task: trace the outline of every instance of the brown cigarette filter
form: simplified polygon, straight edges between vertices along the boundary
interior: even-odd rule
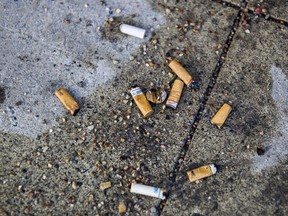
[[[145,118],[149,117],[153,112],[153,110],[149,102],[142,91],[139,87],[135,87],[137,88],[134,88],[130,91],[133,98],[136,104],[142,113],[144,117]]]
[[[172,60],[169,64],[169,66],[178,77],[179,77],[189,88],[192,82],[192,77],[187,71],[178,61],[174,59],[175,60]]]
[[[120,203],[118,206],[119,213],[125,213],[127,211],[127,207],[124,203]]]
[[[220,128],[224,123],[228,116],[232,110],[232,107],[228,104],[225,103],[219,110],[216,114],[211,120],[211,123],[215,124]]]
[[[216,173],[217,171],[217,169],[215,165],[213,164],[209,165],[206,165],[192,170],[187,172],[188,177],[190,182],[193,182],[210,176]]]
[[[184,85],[184,84],[181,80],[177,79],[174,82],[168,98],[166,104],[166,106],[168,106],[174,109],[176,109],[181,96]]]
[[[55,94],[66,108],[72,115],[76,114],[76,113],[80,108],[76,101],[74,99],[65,88],[61,87],[58,91],[55,92]]]

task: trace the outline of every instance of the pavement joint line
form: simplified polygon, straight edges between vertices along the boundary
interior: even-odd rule
[[[264,19],[268,21],[274,22],[288,27],[288,20],[277,18],[274,16],[270,14],[271,15],[267,18],[265,18],[265,16],[261,14],[258,14],[257,16]],[[220,4],[224,6],[233,8],[238,10],[242,7],[232,2],[227,2],[223,0],[212,0],[212,1]],[[253,10],[252,10],[248,8],[247,7],[246,12],[249,14],[256,15]],[[247,0],[248,3],[249,0]],[[243,2],[242,3],[243,5]]]
[[[244,15],[244,11],[248,4],[248,0],[243,0],[241,4],[243,6],[239,10],[237,15],[233,23],[231,30],[228,35],[223,49],[214,69],[200,105],[196,114],[196,117],[189,122],[190,131],[189,131],[187,136],[181,141],[183,145],[177,158],[175,162],[174,167],[172,171],[169,175],[169,181],[167,187],[167,194],[166,199],[161,201],[157,207],[160,216],[165,206],[173,187],[176,182],[176,177],[180,170],[183,161],[189,148],[189,141],[192,140],[198,126],[198,124],[202,118],[203,112],[205,108],[210,95],[216,83],[218,77],[221,71],[222,66],[225,62],[225,58],[229,50],[230,46],[233,41],[234,36],[239,26],[239,24]]]
[[[221,4],[223,6],[229,7],[239,10],[241,7],[239,5],[232,2],[227,2],[223,0],[212,0],[212,2],[215,2]]]

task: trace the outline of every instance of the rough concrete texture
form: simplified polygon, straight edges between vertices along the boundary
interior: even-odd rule
[[[288,211],[284,204],[287,199],[285,188],[287,184],[286,151],[276,151],[272,166],[259,168],[258,162],[272,151],[278,141],[285,147],[285,132],[286,122],[283,116],[287,115],[284,92],[287,83],[281,79],[287,75],[287,30],[284,26],[262,19],[251,22],[248,15],[243,19],[229,50],[227,59],[208,102],[201,121],[191,142],[180,172],[174,168],[191,127],[199,108],[203,103],[203,98],[223,48],[229,47],[225,43],[238,13],[238,9],[226,7],[218,3],[209,1],[108,1],[44,1],[15,2],[5,1],[0,3],[4,12],[0,16],[8,19],[1,19],[1,42],[0,99],[1,119],[0,150],[0,213],[11,215],[118,215],[118,203],[125,203],[128,215],[159,215],[159,199],[129,193],[131,181],[171,189],[170,173],[177,173],[177,181],[172,183],[172,191],[161,215],[212,215],[216,214],[231,215],[239,214],[256,215],[260,212],[284,214]],[[177,58],[188,70],[200,86],[200,91],[185,88],[177,110],[163,109],[162,105],[153,105],[154,113],[148,120],[142,118],[129,93],[131,86],[138,85],[144,90],[163,86],[168,92],[175,77],[167,66],[166,55]],[[188,184],[185,173],[187,169],[212,162],[224,166],[222,171],[199,184]],[[53,94],[61,84],[67,87],[81,105],[80,113],[71,117]],[[235,109],[221,130],[209,124],[209,120],[223,102],[229,101]],[[123,35],[117,30],[121,21],[147,28],[147,37],[142,40]],[[105,190],[100,190],[100,182],[111,181],[112,187]],[[260,159],[256,156],[257,148],[259,154],[265,153]],[[15,129],[21,121],[22,128]],[[19,117],[14,118],[18,108]],[[249,27],[250,35],[244,32]],[[120,15],[115,10],[121,9]]]
[[[287,28],[261,19],[251,23],[251,34],[245,33],[245,25],[239,27],[228,53],[227,58],[218,78],[214,89],[203,112],[203,116],[193,137],[189,142],[189,148],[169,199],[164,209],[163,215],[174,215],[180,212],[184,215],[286,215],[288,211],[287,206],[287,148],[288,142],[287,133],[287,89],[288,67],[286,53],[288,49],[287,42]],[[211,162],[218,165],[220,169],[219,173],[198,183],[189,183],[187,178],[186,171]],[[232,105],[233,110],[221,130],[209,122],[224,102]],[[247,15],[245,19],[251,18]]]

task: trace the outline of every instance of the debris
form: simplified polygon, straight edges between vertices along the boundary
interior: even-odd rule
[[[76,101],[74,99],[65,88],[61,87],[58,91],[55,92],[55,94],[66,108],[72,114],[70,115],[75,115],[80,108]]]
[[[120,204],[119,202],[118,209],[119,213],[125,213],[127,210],[127,205],[126,207],[125,203],[121,202]]]
[[[0,215],[4,216],[8,216],[8,214],[4,209],[0,207]]]
[[[135,193],[144,195],[153,197],[162,199],[162,200],[166,199],[166,196],[163,194],[167,191],[162,189],[155,187],[139,184],[135,183],[132,183],[130,191],[131,193]]]
[[[121,9],[119,7],[117,10],[116,8],[116,13],[119,14],[121,13]]]
[[[192,82],[193,82],[192,77],[187,71],[178,61],[174,59],[175,60],[172,60],[169,64],[169,66],[178,77],[189,87],[191,86]]]
[[[104,182],[100,183],[100,189],[103,190],[104,190],[111,187],[111,183],[109,180],[108,182]]]
[[[149,117],[153,112],[153,110],[150,104],[142,91],[139,87],[137,87],[130,90],[131,94],[136,104],[142,113],[144,117],[145,118]]]
[[[246,29],[245,32],[246,34],[250,34],[250,30],[248,29]]]
[[[213,124],[216,124],[219,128],[223,125],[228,116],[232,110],[232,107],[228,104],[225,103],[219,110],[216,114],[211,120],[212,125]]]
[[[167,97],[167,92],[163,89],[155,90],[157,89],[151,89],[153,90],[149,90],[146,94],[146,96],[147,100],[153,103],[159,104],[164,102]]]
[[[76,182],[73,181],[72,183],[72,187],[73,189],[77,189],[77,185]]]
[[[264,8],[262,7],[258,7],[260,8],[256,8],[255,11],[256,14],[260,14]]]
[[[194,169],[190,171],[187,171],[188,179],[189,177],[190,182],[194,182],[196,181],[210,176],[216,174],[217,170],[216,166],[213,164],[209,165],[202,166],[198,168]]]
[[[171,107],[171,108],[176,109],[181,96],[184,85],[184,84],[180,79],[176,79],[174,82],[168,98],[166,104],[166,106]]]
[[[262,148],[257,148],[257,153],[260,157],[261,156],[265,154],[265,150]]]
[[[120,27],[119,26],[121,32],[129,35],[143,39],[145,35],[146,30],[144,29],[133,26],[126,24],[121,24]]]

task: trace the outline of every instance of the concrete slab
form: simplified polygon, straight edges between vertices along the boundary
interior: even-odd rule
[[[152,11],[150,5],[146,2],[135,2],[131,5],[123,1],[115,1],[110,4],[92,1],[84,3],[78,1],[60,2],[49,1],[37,2],[38,8],[31,1],[28,5],[34,6],[35,12],[22,1],[14,2],[10,5],[5,1],[1,3],[5,9],[1,20],[6,20],[9,15],[14,18],[14,13],[20,16],[19,10],[25,12],[25,19],[15,17],[17,24],[13,25],[8,22],[3,24],[1,45],[3,49],[1,59],[1,82],[7,98],[1,105],[0,121],[1,121],[0,131],[11,132],[35,137],[56,124],[56,119],[64,113],[59,110],[60,105],[52,93],[61,85],[66,86],[74,95],[78,99],[90,95],[98,85],[105,83],[109,78],[113,78],[115,74],[120,72],[117,65],[129,61],[129,58],[140,44],[148,41],[151,36],[150,26],[159,27],[159,24],[164,22],[163,16]],[[144,40],[127,36],[118,32],[113,32],[116,36],[117,42],[106,37],[110,30],[106,27],[105,20],[121,15],[127,17],[134,15],[132,21],[142,23],[151,23],[145,26],[149,32]],[[145,13],[137,14],[132,9],[139,6]],[[117,15],[115,10],[121,8],[121,12]],[[119,28],[119,19],[115,25],[115,28]],[[104,31],[96,30],[99,25]],[[39,102],[45,98],[46,104]],[[10,72],[14,70],[12,78]],[[14,105],[17,103],[22,105]]]
[[[1,167],[5,168],[1,172],[1,204],[3,210],[13,215],[22,213],[41,214],[117,214],[117,206],[120,201],[126,202],[129,215],[148,215],[156,211],[155,207],[160,200],[129,193],[129,188],[132,181],[162,187],[166,185],[167,179],[182,146],[182,141],[187,134],[189,122],[195,114],[199,106],[210,77],[219,57],[220,48],[219,44],[224,44],[229,32],[237,11],[230,8],[223,8],[221,5],[208,1],[191,1],[189,5],[172,3],[168,7],[152,3],[152,8],[162,15],[167,22],[158,30],[153,33],[151,40],[144,41],[139,50],[135,50],[132,58],[128,57],[129,61],[120,60],[114,66],[121,71],[112,79],[94,89],[92,94],[87,91],[87,95],[83,95],[74,82],[66,85],[72,88],[82,107],[77,116],[72,117],[67,114],[61,115],[55,120],[59,123],[34,139],[18,135],[14,135],[10,132],[1,134]],[[167,51],[179,59],[200,84],[200,91],[196,93],[186,88],[176,111],[169,110],[161,111],[163,106],[154,106],[155,113],[149,120],[143,120],[129,93],[131,85],[138,85],[144,89],[162,86],[168,87],[169,83],[174,77],[170,73],[165,61]],[[51,40],[44,37],[34,39],[33,30],[26,29],[25,35],[31,34],[34,41],[24,39],[20,44],[26,42],[31,44],[33,52],[30,56],[44,55],[43,68],[47,68],[51,63],[57,60],[57,65],[66,59],[79,59],[83,69],[82,74],[90,70],[91,63],[86,65],[81,53],[84,49],[80,46],[79,52],[71,53],[75,49],[61,48],[61,42]],[[105,191],[99,191],[99,184],[104,181],[111,181],[113,186]],[[25,62],[26,71],[37,71],[33,67],[38,63],[29,64]],[[69,65],[70,71],[78,71],[79,67],[78,63]],[[59,43],[59,50],[50,61],[50,54]],[[99,66],[99,62],[91,62],[97,58],[91,54],[89,61],[94,65]],[[103,59],[113,63],[109,55],[103,54]],[[65,112],[59,103],[58,111]],[[71,11],[66,7],[64,15]],[[13,41],[20,41],[15,35]],[[7,33],[6,39],[13,37]],[[62,75],[68,77],[66,81],[70,80],[70,75]],[[6,106],[5,99],[1,107]],[[67,34],[72,35],[67,28]],[[47,51],[41,51],[48,46]],[[38,42],[44,46],[37,46]],[[3,69],[8,69],[4,64]],[[37,34],[41,32],[36,29]]]
[[[189,149],[185,158],[172,193],[164,209],[163,215],[186,215],[285,215],[288,211],[286,203],[287,197],[287,146],[288,142],[287,135],[287,93],[288,67],[286,54],[288,50],[287,41],[287,28],[272,22],[267,22],[263,18],[251,23],[250,34],[245,33],[245,28],[240,26],[229,50],[226,61],[221,71],[214,89],[209,99],[201,121],[192,139],[189,143]],[[221,170],[215,175],[206,179],[199,183],[188,183],[186,171],[209,163],[216,163]],[[224,103],[230,103],[234,109],[221,129],[210,123],[211,118]]]

